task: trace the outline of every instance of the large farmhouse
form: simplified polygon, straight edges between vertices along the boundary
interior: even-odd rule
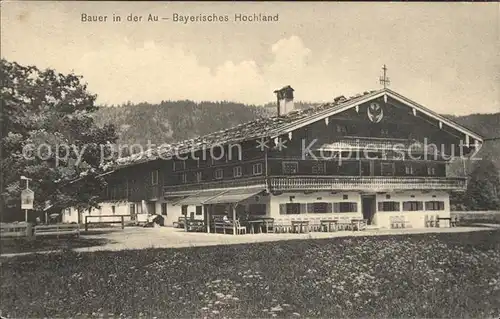
[[[100,210],[90,211],[92,215],[130,215],[133,220],[143,221],[150,214],[162,214],[169,226],[181,216],[208,221],[212,216],[227,212],[233,217],[241,213],[270,217],[278,223],[298,218],[312,219],[330,216],[341,219],[362,218],[381,228],[389,228],[394,218],[402,219],[407,227],[422,228],[428,216],[450,216],[449,193],[465,189],[467,179],[447,176],[447,166],[453,158],[472,155],[482,145],[482,138],[477,134],[407,98],[387,88],[364,93],[350,98],[338,97],[331,103],[304,110],[294,109],[294,91],[289,85],[276,91],[278,115],[253,121],[222,131],[156,149],[121,160],[115,170],[106,175],[109,185]],[[70,210],[64,214],[64,221],[76,220],[77,213]]]

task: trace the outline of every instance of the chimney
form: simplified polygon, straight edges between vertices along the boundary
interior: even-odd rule
[[[293,95],[294,89],[289,85],[273,92],[277,95],[277,111],[278,116],[284,115],[290,112],[294,111],[294,103],[293,99],[294,99]]]

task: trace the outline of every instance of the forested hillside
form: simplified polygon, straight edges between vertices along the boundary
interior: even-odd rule
[[[120,106],[101,107],[96,116],[97,123],[101,125],[111,123],[116,126],[119,136],[118,143],[130,145],[137,143],[146,146],[149,141],[153,144],[171,143],[177,141],[191,138],[220,130],[262,117],[273,116],[276,112],[275,104],[271,102],[263,106],[248,105],[226,101],[218,102],[204,102],[196,103],[192,101],[186,100],[184,101],[165,101],[159,104],[151,104],[147,103],[135,104],[130,103]],[[485,137],[495,137],[500,136],[500,112],[492,114],[473,114],[465,116],[458,116],[444,115],[456,122],[465,126]],[[500,140],[485,142],[484,146],[479,155],[490,157],[499,164],[500,160]],[[319,104],[318,103],[295,102],[297,108],[304,108]]]

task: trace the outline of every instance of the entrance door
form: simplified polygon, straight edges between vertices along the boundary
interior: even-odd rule
[[[135,221],[136,219],[137,214],[136,213],[136,207],[135,202],[134,204],[130,204],[129,207],[131,218],[132,221]]]
[[[373,218],[376,211],[376,196],[374,195],[362,195],[362,208],[363,218],[367,220],[368,220],[368,225],[372,225],[373,223]]]

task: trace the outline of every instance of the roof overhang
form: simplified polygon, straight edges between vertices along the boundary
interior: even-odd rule
[[[455,122],[440,115],[409,99],[389,89],[384,89],[363,96],[358,99],[350,100],[343,104],[331,109],[327,109],[302,120],[284,127],[278,132],[272,135],[271,138],[275,138],[318,121],[340,113],[352,108],[360,105],[372,100],[382,97],[386,99],[389,97],[402,103],[413,109],[439,121],[440,125],[444,124],[466,135],[467,139],[470,137],[482,144],[484,138],[477,134]]]

